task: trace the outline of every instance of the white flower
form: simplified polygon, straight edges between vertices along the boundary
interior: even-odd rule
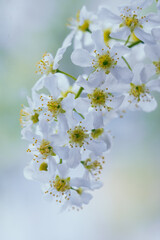
[[[151,66],[150,64],[149,69],[150,73],[148,73],[152,76],[156,74],[158,78],[160,75],[160,43],[158,43],[154,45],[149,45],[145,46],[145,50],[146,54],[149,58],[151,62]]]
[[[27,132],[26,130],[26,139],[27,139],[33,142],[29,147],[27,151],[33,155],[34,155],[34,160],[36,161],[46,160],[47,158],[52,159],[57,155],[60,156],[58,157],[64,159],[68,158],[68,148],[64,146],[62,146],[62,147],[54,143],[54,135],[57,130],[55,126],[53,125],[54,124],[50,125],[44,120],[41,120],[39,124],[39,133],[33,133],[29,131]]]
[[[140,7],[146,7],[150,6],[154,3],[156,3],[158,8],[160,7],[160,1],[158,0],[139,0],[137,1],[137,0],[133,2],[132,0],[131,3],[133,5],[138,5]]]
[[[37,124],[39,121],[39,116],[41,111],[40,108],[40,102],[39,95],[35,93],[32,93],[32,99],[28,97],[27,98],[29,107],[28,105],[28,107],[24,106],[23,107],[20,112],[20,123],[23,129],[24,128],[30,128],[32,126],[37,125]]]
[[[126,40],[126,45],[130,39],[132,33],[134,33],[137,38],[142,41],[146,43],[154,43],[154,40],[151,34],[147,32],[151,27],[152,26],[154,20],[154,24],[157,22],[159,24],[158,16],[155,14],[150,15],[152,16],[147,16],[147,17],[142,15],[141,12],[142,9],[139,7],[126,7],[120,11],[120,16],[115,15],[106,8],[101,8],[99,11],[99,17],[105,19],[106,21],[110,21],[114,24],[120,25],[119,26],[120,31],[113,33],[111,33],[110,37]]]
[[[37,64],[37,73],[38,73],[42,74],[47,75],[51,73],[53,74],[56,73],[59,67],[59,61],[62,59],[65,52],[70,45],[71,45],[73,36],[73,32],[71,32],[65,39],[63,43],[61,48],[59,48],[54,58],[51,53],[45,53],[42,58]]]
[[[123,60],[121,58],[123,55],[129,52],[128,48],[119,44],[114,45],[112,48],[106,46],[103,39],[98,38],[101,34],[102,33],[98,30],[94,32],[93,31],[92,37],[94,41],[96,50],[92,53],[91,53],[84,49],[78,49],[73,52],[71,56],[71,59],[74,64],[83,67],[92,67],[93,71],[101,71],[105,73],[106,74],[112,73],[116,78],[120,78],[122,74],[124,79],[127,79],[129,74],[131,75],[132,74],[130,70],[126,68],[122,68],[120,65],[124,64]]]
[[[76,31],[86,32],[90,32],[92,27],[93,21],[95,21],[96,17],[92,12],[87,11],[86,7],[84,5],[81,10],[77,13],[76,19],[72,19],[70,20],[70,24],[68,25],[69,27],[70,28]]]
[[[83,6],[81,10],[77,13],[76,19],[71,18],[68,27],[73,30],[72,31],[74,34],[74,47],[75,49],[80,48],[91,48],[93,44],[92,43],[91,36],[91,32],[94,28],[94,24],[96,23],[96,17],[92,12],[88,12],[85,6]]]
[[[67,166],[62,164],[58,166],[57,171],[48,184],[43,185],[43,189],[45,196],[45,197],[50,199],[55,198],[57,203],[63,204],[63,210],[67,208],[73,207],[72,208],[72,209],[79,208],[77,209],[82,208],[83,203],[84,204],[88,204],[92,197],[91,194],[87,193],[86,188],[87,190],[91,189],[91,182],[86,182],[88,181],[82,178],[72,178],[69,176],[69,172]]]
[[[160,79],[152,80],[149,81],[148,75],[147,77],[144,67],[142,66],[144,65],[136,65],[133,71],[134,71],[134,76],[130,85],[123,86],[121,89],[124,87],[125,99],[123,104],[122,107],[127,109],[135,111],[136,110],[141,110],[146,112],[150,112],[154,110],[157,106],[157,103],[154,97],[151,95],[150,94],[151,91],[156,91],[160,92]]]
[[[160,42],[160,28],[153,28],[152,31],[152,35],[155,40],[155,41]]]
[[[103,168],[103,166],[105,163],[104,156],[100,156],[98,157],[93,154],[95,153],[90,153],[89,156],[82,161],[81,162],[81,163],[83,166],[85,170],[85,176],[86,174],[85,178],[91,177],[92,178],[96,180],[97,181],[101,178],[99,177],[102,172]]]
[[[26,179],[33,180],[43,183],[44,183],[50,180],[54,174],[56,170],[57,165],[56,164],[56,160],[49,158],[45,159],[33,160],[25,167],[24,171],[24,175]]]
[[[110,145],[110,143],[107,138],[103,140],[99,139],[94,139],[91,134],[92,133],[92,129],[94,129],[94,121],[93,114],[92,112],[88,113],[84,119],[81,117],[75,112],[75,116],[74,118],[70,118],[70,121],[66,121],[65,117],[61,118],[58,123],[58,130],[59,128],[58,134],[54,134],[53,140],[61,146],[68,146],[70,150],[69,151],[69,157],[67,161],[68,166],[73,168],[77,167],[81,160],[82,156],[85,152],[86,150],[93,151],[97,156],[103,152],[107,151],[107,150]]]

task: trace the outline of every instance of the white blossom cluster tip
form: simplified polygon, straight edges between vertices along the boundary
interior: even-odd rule
[[[106,7],[100,6],[96,13],[88,12],[85,6],[77,14],[77,18],[71,20],[69,26],[71,32],[66,38],[54,57],[49,53],[45,53],[42,58],[37,64],[37,73],[41,73],[41,77],[32,88],[32,97],[28,99],[28,106],[23,106],[20,115],[20,120],[22,128],[22,137],[30,142],[27,152],[31,155],[31,160],[25,168],[24,173],[25,177],[39,182],[45,197],[51,199],[55,199],[56,203],[61,203],[64,209],[81,209],[84,204],[88,204],[92,197],[91,193],[102,186],[100,180],[100,176],[112,145],[112,138],[109,130],[108,125],[113,119],[122,117],[125,112],[129,110],[135,111],[138,110],[148,112],[155,110],[157,103],[153,95],[151,95],[152,91],[156,91],[160,92],[160,34],[159,1],[156,1],[157,10],[153,13],[144,14],[143,5],[147,2],[147,6],[153,2],[153,1],[140,1],[140,7],[134,3],[129,6],[121,7],[118,16],[111,12]],[[73,51],[71,55],[72,63],[81,67],[83,73],[76,78],[69,73],[62,71],[59,63],[68,47],[72,45],[73,41]],[[75,82],[70,86],[69,79]]]

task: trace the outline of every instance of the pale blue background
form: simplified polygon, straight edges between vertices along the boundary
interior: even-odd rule
[[[35,72],[35,65],[45,51],[55,53],[65,37],[69,32],[66,27],[67,19],[75,15],[84,3],[90,10],[95,10],[100,2],[107,4],[109,8],[115,11],[117,3],[124,3],[129,1],[117,0],[112,1],[78,0],[0,0],[0,30],[1,34],[0,41],[0,123],[0,239],[5,240],[51,240],[55,239],[66,240],[86,240],[90,239],[95,240],[99,239],[104,240],[160,240],[160,234],[160,145],[160,107],[154,112],[149,114],[143,113],[128,113],[124,119],[115,120],[110,127],[112,134],[116,136],[112,151],[108,158],[102,179],[104,183],[103,188],[95,192],[93,201],[80,212],[67,212],[59,215],[59,209],[54,202],[50,203],[44,201],[38,184],[24,179],[23,174],[23,169],[29,159],[26,153],[27,142],[20,140],[19,112],[21,108],[21,104],[26,103],[26,96],[30,94],[31,88],[38,78]],[[62,69],[78,76],[77,68],[74,68],[69,59],[69,49],[62,64]],[[157,102],[160,98],[157,93]]]

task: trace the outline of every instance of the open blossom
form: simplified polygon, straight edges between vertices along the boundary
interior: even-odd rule
[[[45,53],[42,58],[37,64],[37,71],[35,72],[42,74],[47,75],[51,73],[56,73],[59,66],[59,63],[68,47],[71,45],[72,41],[73,33],[71,32],[66,38],[63,43],[61,48],[59,48],[54,58],[51,53]]]
[[[136,65],[134,69],[134,76],[130,85],[122,86],[122,90],[124,88],[125,99],[124,100],[124,105],[126,109],[135,110],[141,110],[146,112],[150,112],[154,110],[157,106],[157,103],[154,97],[150,94],[152,91],[156,91],[160,92],[160,79],[152,80],[149,81],[149,77],[145,74],[145,68],[141,65]]]
[[[138,0],[134,1],[134,4],[132,0],[131,3],[132,4],[137,5],[141,7],[146,7],[150,6],[154,3],[156,3],[158,9],[159,7],[160,9],[160,1],[158,0],[139,0],[137,1]]]
[[[28,107],[23,105],[22,108],[20,112],[20,123],[22,128],[29,128],[33,126],[37,126],[37,124],[39,121],[39,117],[41,109],[40,108],[40,100],[38,94],[37,95],[34,91],[32,94],[32,99],[28,97],[27,99],[28,101]]]
[[[93,46],[90,35],[91,31],[95,28],[94,26],[96,22],[96,15],[91,12],[87,11],[86,7],[84,5],[81,10],[77,12],[76,19],[72,18],[70,20],[68,26],[72,31],[74,39],[74,48],[83,48],[81,47],[90,48],[92,44]]]
[[[155,0],[157,11],[146,16],[143,15],[142,7],[146,7],[153,3],[153,0],[132,1],[129,7],[119,8],[120,14],[116,15],[104,7],[100,6],[96,13],[90,12],[84,6],[78,13],[76,19],[71,19],[69,27],[71,31],[64,41],[54,57],[51,53],[45,53],[37,65],[37,70],[42,76],[35,84],[32,89],[32,98],[27,98],[29,106],[23,106],[20,115],[20,121],[22,128],[22,137],[30,142],[27,151],[31,158],[24,170],[24,175],[27,179],[37,181],[40,183],[45,198],[53,200],[62,205],[62,210],[69,209],[82,209],[84,205],[88,204],[92,198],[92,192],[102,186],[100,177],[109,153],[112,149],[112,144],[113,138],[108,128],[110,123],[115,119],[122,118],[124,113],[130,110],[132,111],[141,110],[149,113],[157,108],[157,102],[151,91],[160,92],[160,15],[159,10],[160,2]],[[82,71],[77,78],[69,73],[62,71],[60,63],[65,52],[73,42],[73,51],[71,55],[71,59],[74,64],[81,67]],[[69,78],[75,81],[71,86]]]
[[[112,48],[105,45],[104,41],[98,38],[100,35],[100,31],[95,31],[92,36],[94,44],[95,44],[95,48],[94,52],[90,52],[84,49],[78,49],[73,52],[71,56],[71,59],[74,64],[79,66],[82,67],[92,67],[92,72],[96,71],[98,72],[102,72],[106,74],[110,73],[117,78],[121,77],[122,70],[123,68],[123,78],[127,79],[129,74],[131,74],[130,70],[125,67],[124,68],[121,66],[123,62],[121,58],[124,55],[129,52],[128,48],[119,44],[114,45]]]
[[[49,181],[48,183],[44,184],[42,188],[44,192],[45,196],[45,197],[50,199],[55,198],[55,201],[60,204],[62,203],[64,204],[63,209],[70,208],[79,210],[82,206],[84,204],[88,204],[91,199],[92,199],[92,195],[86,191],[91,190],[92,190],[101,186],[94,183],[94,181],[90,181],[89,182],[87,178],[71,178],[68,169],[66,165],[59,165],[54,175]]]
[[[109,149],[110,143],[109,138],[101,139],[92,137],[92,131],[94,128],[94,121],[92,112],[88,113],[85,119],[84,119],[75,112],[75,116],[67,122],[65,118],[61,119],[61,121],[59,121],[59,129],[58,133],[54,135],[53,140],[61,146],[68,146],[69,148],[69,157],[67,161],[68,166],[75,168],[80,163],[82,156],[86,150],[89,151],[93,151],[97,156],[101,153],[107,151],[108,147]],[[102,132],[100,135],[104,132],[102,130]]]
[[[157,75],[157,77],[160,77],[160,43],[158,43],[154,45],[149,45],[145,46],[145,50],[146,54],[147,55],[151,62],[149,68],[150,71],[150,75]]]
[[[157,15],[155,14],[144,16],[142,13],[141,14],[142,10],[139,6],[135,7],[129,6],[131,7],[126,7],[123,9],[121,9],[119,16],[111,12],[106,8],[100,8],[99,13],[99,17],[107,21],[111,21],[113,24],[117,24],[118,30],[117,28],[117,32],[112,32],[110,36],[114,38],[122,39],[126,39],[126,45],[129,41],[132,33],[133,35],[133,32],[137,39],[149,44],[154,43],[154,40],[150,32],[151,32],[151,28],[154,20],[154,24],[159,24],[159,19]]]

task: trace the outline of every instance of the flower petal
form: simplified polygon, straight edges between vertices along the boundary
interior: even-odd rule
[[[134,31],[135,34],[137,38],[141,40],[145,43],[149,44],[153,44],[155,42],[151,34],[145,32],[141,29],[140,28],[136,28]]]
[[[71,56],[71,61],[72,59],[73,64],[83,67],[88,67],[92,66],[92,62],[93,58],[87,50],[83,49],[77,49],[75,50],[74,50]]]

